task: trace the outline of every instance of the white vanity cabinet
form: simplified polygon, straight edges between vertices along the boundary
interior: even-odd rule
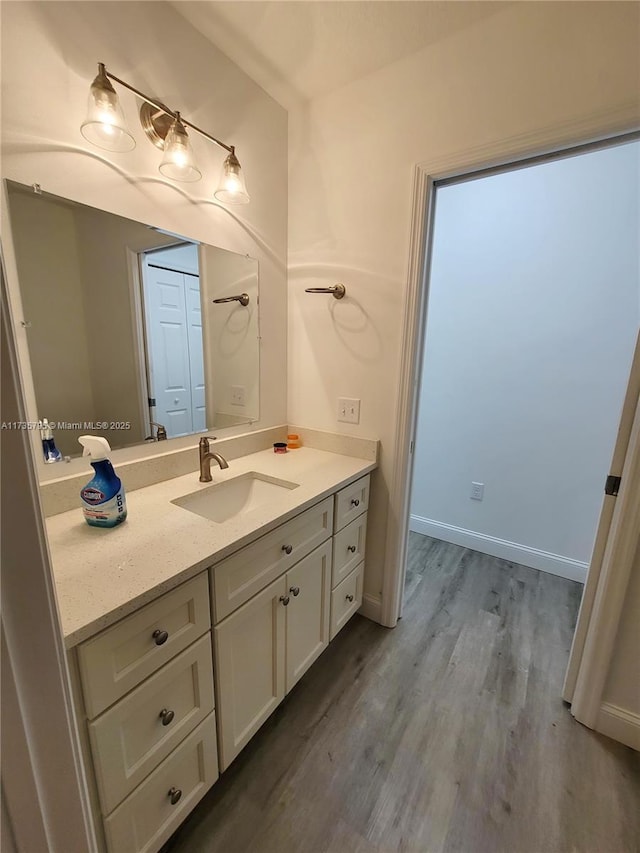
[[[362,604],[367,513],[369,501],[370,477],[367,475],[344,488],[336,494],[333,545],[333,556],[330,640],[332,640]]]
[[[368,474],[329,497],[212,567],[212,607],[215,621],[214,636],[216,686],[221,770],[225,770],[332,639],[361,605],[367,511],[370,479]]]
[[[329,641],[330,614],[331,540],[327,540],[214,628],[214,642],[216,661],[216,686],[218,698],[220,758],[221,769],[225,770],[285,696],[326,647]],[[323,502],[331,518],[332,500]]]
[[[208,569],[163,594],[76,646],[70,655],[78,711],[85,717],[83,744],[95,818],[104,830],[98,841],[102,853],[156,853],[218,778],[219,766],[224,771],[360,606],[362,598],[369,478],[368,474],[310,506],[214,564]]]
[[[78,646],[77,658],[99,809],[109,853],[155,853],[218,777],[208,573],[203,572]]]

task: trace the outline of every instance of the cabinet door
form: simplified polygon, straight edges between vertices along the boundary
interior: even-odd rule
[[[286,650],[286,692],[292,688],[326,647],[329,640],[331,562],[332,542],[328,541],[301,561],[287,573],[287,595],[290,601],[287,607]]]
[[[216,665],[215,672],[217,690],[221,770],[226,768],[282,700],[285,693],[285,620],[287,608],[281,600],[286,594],[286,577],[282,576],[214,628]]]

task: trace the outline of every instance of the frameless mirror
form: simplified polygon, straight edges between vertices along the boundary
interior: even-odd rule
[[[53,427],[56,445],[63,455],[79,456],[78,436],[89,431],[106,436],[113,449],[253,422],[259,418],[259,361],[258,264],[256,259],[173,235],[150,226],[7,181],[9,208],[36,401],[38,419],[47,418]]]

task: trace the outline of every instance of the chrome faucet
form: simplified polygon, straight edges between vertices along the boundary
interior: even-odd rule
[[[199,441],[200,482],[211,482],[212,478],[210,467],[211,460],[215,460],[221,469],[225,469],[229,467],[227,462],[222,455],[209,450],[209,438],[202,436]]]

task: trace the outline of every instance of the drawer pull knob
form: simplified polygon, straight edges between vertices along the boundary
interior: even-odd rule
[[[178,788],[172,787],[168,792],[167,796],[168,796],[172,805],[177,804],[180,799],[182,795],[182,791]]]
[[[162,721],[162,725],[165,726],[169,725],[173,720],[175,715],[173,711],[168,709],[164,709],[160,711],[159,717]]]
[[[284,607],[288,605],[290,601],[290,597],[287,595],[283,596],[280,596],[279,600],[283,603]]]
[[[298,596],[300,592],[300,588],[298,587],[291,587],[289,591],[294,597]]]
[[[356,546],[352,545],[349,545],[347,548],[348,551],[352,553],[355,553],[357,549],[356,550]]]
[[[167,631],[157,629],[153,632],[152,636],[157,646],[163,645],[167,640],[169,636]]]
[[[351,594],[347,594],[345,597],[347,601],[352,602],[353,602],[354,598],[355,597]]]
[[[288,555],[292,554],[293,546],[289,544],[290,545],[284,545],[282,546],[282,550]]]
[[[360,502],[359,499],[352,499],[351,502],[352,506],[357,507],[358,507]]]

